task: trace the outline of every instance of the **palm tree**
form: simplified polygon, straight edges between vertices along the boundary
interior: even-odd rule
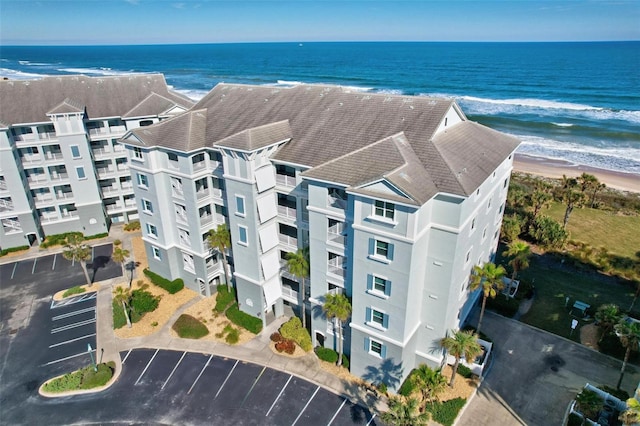
[[[84,273],[87,285],[91,287],[91,280],[89,276],[86,263],[92,256],[91,249],[84,241],[84,237],[80,234],[71,234],[66,239],[66,243],[64,246],[63,256],[65,259],[80,263],[81,266]]]
[[[488,262],[481,267],[476,265],[473,269],[472,277],[472,281],[469,288],[473,291],[478,289],[482,289],[483,298],[481,311],[476,332],[479,333],[488,297],[495,298],[498,291],[504,289],[504,284],[502,279],[506,272],[503,266],[499,265],[497,267],[494,263]]]
[[[116,247],[113,251],[112,255],[111,257],[113,261],[120,264],[121,265],[123,277],[125,276],[125,262],[131,253],[127,250],[120,247]]]
[[[511,281],[514,281],[519,271],[520,271],[529,267],[529,259],[532,254],[531,251],[530,246],[526,243],[522,241],[515,241],[509,244],[506,255],[513,258],[509,262],[509,263],[513,270]]]
[[[626,349],[624,358],[620,373],[620,376],[617,385],[617,389],[620,389],[621,384],[626,367],[631,351],[638,350],[640,341],[640,323],[633,321],[629,321],[625,318],[622,318],[614,327],[616,334],[622,344]]]
[[[640,281],[636,279],[636,280],[632,281],[635,283],[635,291],[633,299],[631,304],[628,310],[630,312],[632,311],[635,304],[637,300],[638,296],[640,296]]]
[[[231,239],[229,230],[225,224],[219,224],[216,230],[210,230],[207,237],[207,241],[210,247],[218,251],[222,256],[225,279],[229,293],[231,290],[231,286],[230,279],[228,275],[228,270],[226,254],[226,249],[231,246]]]
[[[566,204],[566,208],[563,220],[563,229],[566,229],[570,215],[575,207],[581,207],[586,195],[581,190],[580,186],[576,178],[569,178],[563,174],[561,191],[562,201]]]
[[[412,378],[415,388],[419,389],[422,395],[423,402],[428,402],[435,398],[445,390],[447,383],[446,378],[442,375],[440,370],[431,369],[427,364],[420,364],[412,376]]]
[[[597,310],[595,314],[595,318],[598,323],[602,333],[598,343],[601,343],[604,338],[614,327],[619,321],[621,317],[621,314],[618,306],[614,304],[605,304],[600,306]]]
[[[430,416],[428,412],[419,413],[418,400],[414,398],[408,398],[405,403],[400,397],[394,397],[389,400],[389,410],[381,414],[381,418],[383,422],[392,426],[404,426],[425,425],[428,423]]]
[[[553,198],[551,191],[551,186],[543,181],[538,181],[530,197],[531,207],[532,207],[533,219],[535,219],[543,208],[548,208],[550,205]]]
[[[482,353],[482,348],[478,342],[475,334],[471,331],[453,331],[452,335],[445,337],[440,340],[440,344],[447,352],[455,357],[455,362],[453,368],[449,386],[453,388],[454,381],[460,360],[463,356],[467,361],[473,361],[476,357]]]
[[[130,329],[132,327],[128,311],[128,307],[131,296],[129,290],[124,288],[120,286],[117,286],[114,292],[114,299],[117,303],[121,303],[123,308],[124,313],[126,318],[127,325]]]
[[[323,310],[328,320],[335,319],[338,321],[338,357],[337,364],[339,367],[342,363],[343,347],[342,342],[343,338],[342,334],[343,324],[349,317],[353,308],[345,295],[340,293],[333,294],[328,292],[325,296],[325,302],[323,306]]]
[[[306,328],[306,277],[308,277],[310,273],[309,247],[305,247],[294,253],[287,253],[286,257],[287,267],[290,273],[297,278],[302,280],[301,292],[302,296],[302,320],[303,328]]]

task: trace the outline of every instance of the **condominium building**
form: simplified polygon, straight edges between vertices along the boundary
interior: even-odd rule
[[[47,77],[35,80],[0,80],[0,240],[0,247],[5,248],[37,244],[47,235],[76,231],[91,235],[108,232],[110,223],[128,221],[138,215],[128,164],[127,151],[116,141],[130,129],[149,125],[185,111],[194,104],[190,99],[169,90],[162,75],[133,75],[129,76],[95,78],[84,76]]]
[[[334,86],[303,85],[287,88],[219,84],[185,114],[142,129],[132,129],[121,140],[130,152],[135,197],[142,205],[140,215],[150,268],[169,279],[179,278],[202,295],[210,295],[224,275],[215,251],[206,246],[206,234],[223,222],[230,227],[234,278],[240,309],[263,320],[283,314],[286,304],[295,307],[307,300],[313,344],[336,348],[337,324],[327,320],[321,309],[327,292],[342,292],[350,298],[354,312],[344,330],[344,349],[351,358],[351,372],[367,378],[375,373],[399,375],[398,382],[386,383],[394,387],[418,363],[439,364],[444,357],[436,342],[465,321],[478,295],[467,288],[472,267],[494,258],[517,140],[468,120],[454,100],[357,92]],[[284,267],[285,254],[309,246],[311,270],[306,289]]]

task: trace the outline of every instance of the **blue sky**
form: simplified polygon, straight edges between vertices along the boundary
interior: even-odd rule
[[[563,41],[640,40],[640,0],[612,0],[534,1],[522,0],[486,1],[474,0],[432,1],[428,0],[396,1],[345,0],[341,1],[305,0],[290,1],[154,0],[61,0],[0,0],[0,44],[40,45],[145,44],[170,43],[223,43],[232,42],[309,41]]]

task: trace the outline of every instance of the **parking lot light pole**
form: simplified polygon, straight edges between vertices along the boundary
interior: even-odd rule
[[[91,346],[89,342],[87,345],[89,354],[91,359],[91,363],[93,366],[95,372],[97,372],[97,366],[94,360],[92,347]]]

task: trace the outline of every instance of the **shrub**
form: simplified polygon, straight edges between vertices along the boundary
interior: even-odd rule
[[[186,314],[182,314],[177,320],[171,328],[182,338],[198,339],[207,335],[209,332],[206,326],[197,319],[192,316]]]
[[[116,246],[120,246],[122,243],[123,242],[119,239],[117,239],[113,241],[113,245]]]
[[[237,304],[234,304],[226,310],[226,315],[229,320],[235,324],[249,331],[254,334],[258,334],[262,329],[263,324],[261,319],[250,315],[239,310]]]
[[[232,288],[231,291],[228,290],[226,285],[218,285],[217,288],[216,302],[215,311],[222,313],[233,303],[235,302],[235,292]]]
[[[460,398],[455,398],[453,399],[441,402],[430,402],[425,405],[425,410],[432,414],[432,420],[445,426],[452,426],[459,412],[466,403],[466,399]]]
[[[225,338],[226,343],[231,344],[236,344],[239,340],[240,334],[240,330],[235,328],[230,327],[230,329],[227,333],[226,337]]]
[[[122,304],[117,302],[118,301],[113,301],[112,303],[113,321],[113,325],[114,329],[119,329],[126,325],[126,318],[122,306]]]
[[[140,222],[137,220],[133,220],[135,221],[130,221],[130,222],[124,225],[124,230],[127,231],[132,231],[139,230],[141,227]]]
[[[350,363],[348,358],[344,353],[342,356],[342,362],[341,366],[348,370],[350,366]]]
[[[474,375],[472,371],[466,366],[462,364],[459,364],[458,366],[457,373],[464,377],[468,379],[473,377]]]
[[[48,392],[53,392],[53,393],[85,389],[90,389],[103,386],[112,378],[115,367],[115,362],[103,363],[97,365],[97,371],[95,371],[93,365],[88,366],[84,368],[57,378],[44,385],[43,389]]]
[[[64,292],[62,296],[64,298],[68,297],[72,295],[84,293],[86,290],[81,286],[73,286]]]
[[[66,241],[69,236],[76,235],[82,238],[85,238],[81,232],[66,232],[68,233],[56,234],[50,235],[46,237],[45,241],[39,245],[43,248],[47,248],[53,246],[66,244]]]
[[[283,352],[283,351],[289,354],[293,354],[295,351],[295,342],[292,340],[288,339],[284,339],[276,343],[275,347],[278,352]]]
[[[306,352],[310,351],[312,349],[312,345],[311,338],[308,331],[304,328],[302,326],[301,320],[297,317],[293,317],[281,326],[280,331],[282,337],[293,340],[295,342]]]
[[[410,372],[410,373],[400,387],[398,391],[398,394],[403,396],[408,397],[415,391],[415,381],[412,377],[416,375],[416,371],[415,369]]]
[[[171,281],[153,272],[148,269],[144,269],[144,274],[151,280],[153,284],[158,286],[166,290],[169,294],[174,294],[178,292],[184,288],[184,284],[183,280],[179,278],[175,280]]]
[[[283,337],[280,333],[276,332],[275,332],[270,335],[270,340],[273,342],[278,342],[282,340],[283,338]]]
[[[336,364],[338,359],[338,353],[335,351],[329,348],[320,347],[316,347],[315,352],[319,359],[331,363]]]
[[[147,291],[143,290],[133,290],[131,294],[130,304],[132,309],[138,313],[141,314],[154,311],[158,306],[160,298],[154,295]]]
[[[387,392],[388,388],[385,382],[380,382],[377,386],[378,391],[384,394]]]
[[[103,238],[108,237],[108,233],[98,233],[100,234],[96,234],[84,237],[84,240],[90,240]]]
[[[9,253],[27,250],[31,247],[27,245],[23,245],[25,246],[20,246],[4,249],[0,251],[0,257],[7,255]]]

